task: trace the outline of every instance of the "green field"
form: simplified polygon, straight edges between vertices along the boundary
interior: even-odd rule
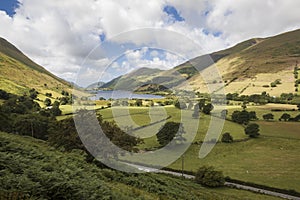
[[[285,189],[292,189],[300,191],[300,187],[299,183],[300,179],[300,162],[299,158],[300,144],[300,123],[294,122],[274,122],[256,121],[260,125],[261,135],[259,138],[241,142],[235,142],[231,144],[218,143],[209,155],[203,159],[198,158],[200,144],[194,144],[185,152],[185,170],[196,171],[201,165],[211,165],[224,172],[225,175],[232,178]],[[131,119],[136,122],[136,126],[150,124],[149,115],[149,108],[144,107],[140,108],[136,107],[129,108],[128,115],[117,116],[119,115],[113,115],[111,108],[99,111],[105,120],[114,120],[124,125]],[[171,106],[165,107],[167,115],[171,115],[170,121],[180,121],[180,117],[189,118],[190,123],[184,128],[188,130],[195,124],[191,116],[191,111],[183,111],[182,113],[177,109]],[[230,132],[234,139],[242,139],[247,137],[244,133],[243,126],[226,120],[222,133],[226,132]],[[211,118],[210,116],[201,114],[198,130],[193,142],[198,142],[202,141],[207,131]],[[144,139],[144,143],[139,146],[140,149],[151,149],[159,146],[154,132],[151,137]],[[269,107],[255,107],[253,106],[246,110],[255,110],[260,119],[262,115],[270,112]],[[182,168],[181,158],[168,167],[178,169]],[[275,116],[279,118],[283,112],[273,112]],[[294,111],[291,116],[296,116],[300,112]],[[153,130],[153,132],[157,131],[154,126],[150,126]],[[234,109],[229,109],[229,116]],[[118,107],[118,111],[126,108]],[[147,126],[143,129],[147,131]],[[162,126],[164,122],[158,125]],[[138,159],[133,161],[139,162]]]

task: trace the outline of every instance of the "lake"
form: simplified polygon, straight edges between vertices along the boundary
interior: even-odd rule
[[[145,94],[137,94],[130,91],[112,90],[108,90],[110,91],[98,91],[96,95],[90,99],[94,100],[98,100],[101,96],[102,97],[106,99],[112,98],[113,99],[161,99],[165,97],[159,95]]]

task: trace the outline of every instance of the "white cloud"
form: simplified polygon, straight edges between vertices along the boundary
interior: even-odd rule
[[[232,0],[214,0],[210,1],[202,0],[153,0],[149,1],[131,0],[87,0],[83,2],[79,0],[66,1],[54,0],[49,1],[31,0],[20,0],[22,5],[17,9],[13,19],[0,10],[0,27],[6,27],[0,29],[0,36],[5,38],[14,44],[32,59],[60,77],[74,81],[78,70],[87,74],[79,78],[79,84],[86,85],[97,79],[96,74],[107,67],[113,61],[109,60],[125,53],[128,58],[125,62],[109,66],[115,70],[104,71],[106,79],[118,75],[116,67],[122,68],[129,70],[138,66],[145,66],[149,67],[158,66],[169,68],[178,64],[178,56],[184,58],[179,61],[197,56],[201,54],[225,48],[243,40],[253,37],[264,37],[299,28],[300,11],[299,13],[300,1],[290,0],[268,0],[264,1],[258,0],[249,1],[243,0],[236,1]],[[120,47],[127,43],[132,43],[132,47],[152,47],[167,51],[165,58],[158,57],[154,51],[151,59],[144,59],[143,56],[147,49],[126,54]],[[179,22],[170,21],[167,14],[162,11],[165,5],[174,6],[185,21]],[[104,34],[109,43],[105,48],[94,48],[101,43],[100,36]],[[119,53],[111,54],[115,49],[119,45]],[[221,33],[217,38],[213,34],[217,32]],[[89,54],[92,49],[94,53]]]

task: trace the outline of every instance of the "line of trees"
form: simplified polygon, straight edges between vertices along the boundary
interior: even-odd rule
[[[262,94],[244,95],[240,95],[237,93],[229,93],[226,95],[226,99],[229,101],[230,100],[246,102],[252,102],[258,104],[276,103],[280,103],[285,104],[291,103],[299,105],[300,103],[300,102],[296,100],[299,96],[298,94],[288,93],[282,93],[279,97],[275,97],[271,96],[267,93],[265,92],[260,93]]]

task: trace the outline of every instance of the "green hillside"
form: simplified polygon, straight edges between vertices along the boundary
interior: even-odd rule
[[[84,161],[84,157],[81,152],[64,153],[56,150],[48,146],[46,142],[27,137],[23,137],[11,134],[0,132],[0,158],[1,162],[0,167],[0,190],[1,200],[13,196],[17,199],[58,199],[123,199],[187,199],[277,199],[272,197],[266,196],[244,191],[226,188],[214,189],[205,188],[191,181],[165,175],[155,174],[129,174],[107,169],[102,169],[93,164],[88,164]]]
[[[0,89],[16,94],[22,94],[28,91],[28,89],[34,88],[38,91],[44,93],[44,91],[54,91],[59,92],[64,89],[71,91],[71,84],[57,77],[46,70],[42,67],[32,61],[13,45],[4,39],[0,37]]]
[[[135,70],[127,74],[116,78],[103,85],[102,88],[114,89],[121,90],[132,90],[136,89],[136,87],[143,85],[147,83],[151,83],[152,77],[156,77],[159,76],[160,72],[162,72],[162,70],[156,69],[145,68],[142,68]]]

